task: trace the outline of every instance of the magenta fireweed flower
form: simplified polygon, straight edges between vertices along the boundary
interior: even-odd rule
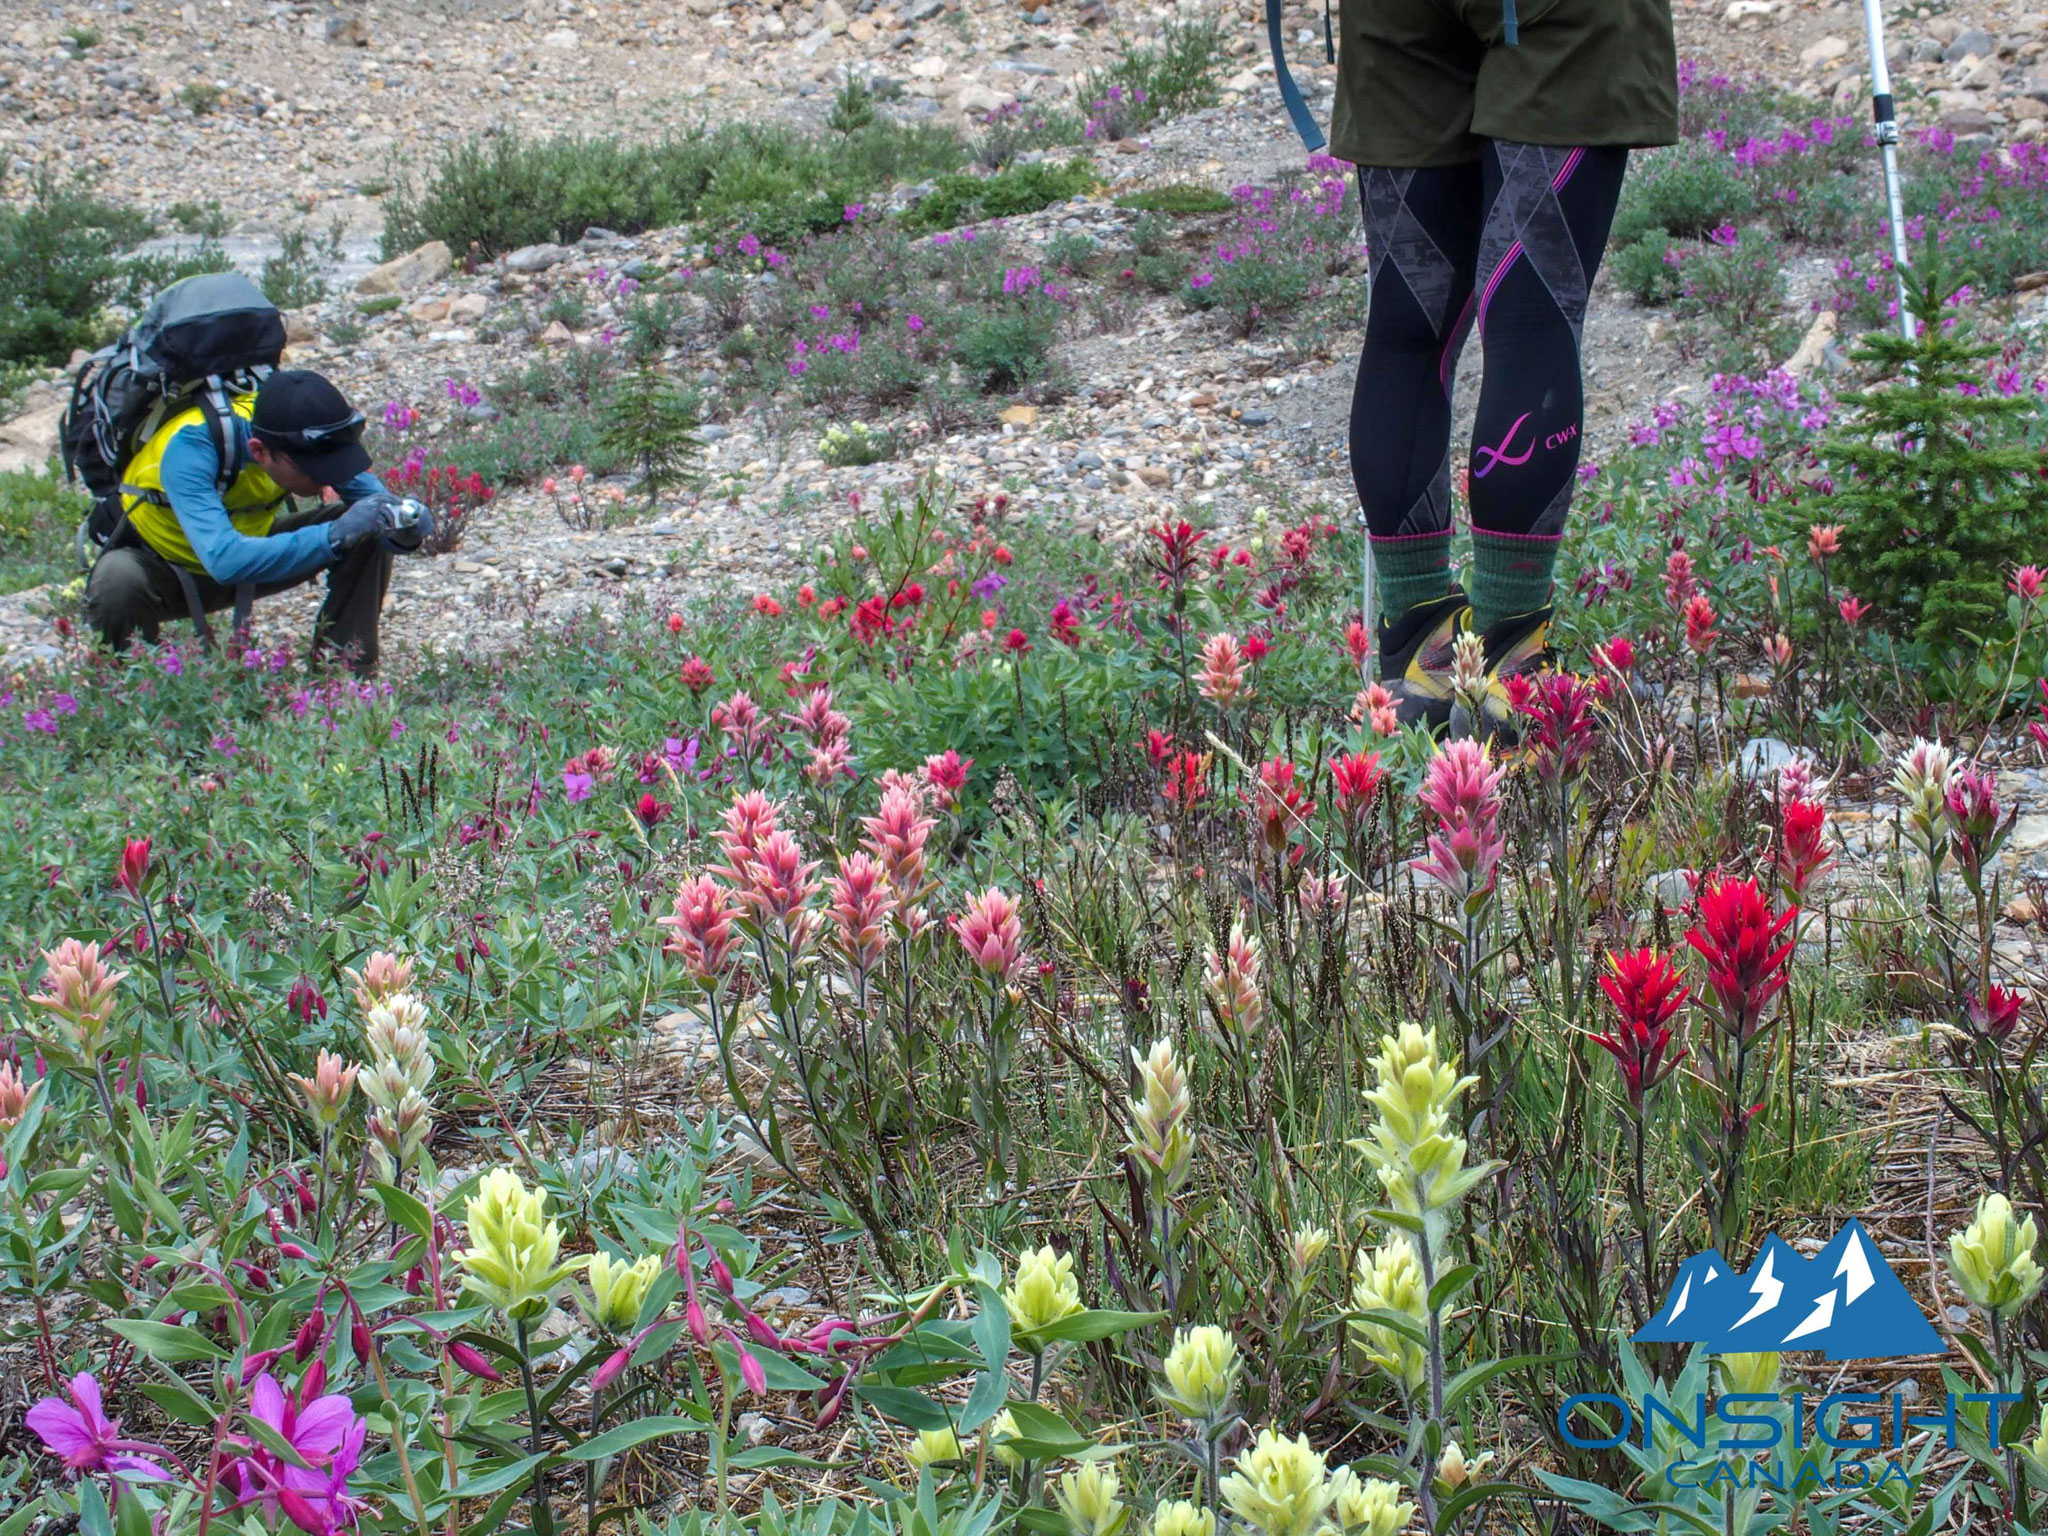
[[[306,1467],[293,1466],[261,1443],[233,1437],[228,1443],[240,1452],[225,1478],[244,1503],[257,1503],[274,1516],[280,1512],[308,1536],[324,1536],[352,1525],[365,1503],[348,1495],[347,1480],[359,1464],[368,1426],[341,1393],[310,1397],[318,1388],[318,1376],[310,1372],[300,1394],[312,1400],[297,1404],[266,1371],[254,1381],[249,1412],[289,1444]]]
[[[155,1479],[168,1478],[166,1468],[152,1459],[115,1449],[122,1441],[119,1420],[105,1416],[98,1382],[91,1373],[80,1373],[65,1384],[65,1398],[47,1397],[32,1405],[23,1420],[40,1438],[48,1451],[59,1458],[76,1477],[94,1471]]]

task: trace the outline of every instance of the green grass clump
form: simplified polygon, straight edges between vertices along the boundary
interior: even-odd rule
[[[1091,162],[1078,158],[1062,164],[1043,162],[1013,166],[984,178],[964,174],[939,177],[933,191],[905,214],[900,222],[911,231],[943,230],[987,219],[1016,217],[1093,190],[1100,182]]]
[[[1121,195],[1115,199],[1116,206],[1133,211],[1182,216],[1192,216],[1230,212],[1233,205],[1228,196],[1212,189],[1195,185],[1177,183]]]

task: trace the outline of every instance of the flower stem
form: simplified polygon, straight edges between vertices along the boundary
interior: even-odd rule
[[[535,1390],[527,1324],[523,1318],[514,1323],[520,1363],[521,1381],[527,1401],[529,1417],[529,1454],[539,1456],[542,1437],[542,1419]],[[535,1536],[553,1536],[554,1524],[544,1485],[545,1468],[536,1467],[528,1496]]]

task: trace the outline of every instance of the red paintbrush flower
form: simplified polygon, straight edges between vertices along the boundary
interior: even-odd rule
[[[1539,779],[1548,785],[1577,778],[1597,744],[1593,688],[1584,680],[1569,672],[1553,671],[1541,675],[1515,703],[1515,708],[1532,722],[1525,738]]]
[[[1600,978],[1601,986],[1615,1008],[1618,1022],[1612,1034],[1594,1034],[1590,1037],[1612,1055],[1621,1071],[1632,1109],[1639,1118],[1643,1114],[1647,1092],[1672,1073],[1688,1053],[1683,1047],[1667,1055],[1675,1033],[1671,1022],[1690,995],[1672,958],[1646,948],[1609,955],[1611,975]]]
[[[1339,810],[1348,828],[1355,830],[1372,808],[1385,778],[1377,753],[1336,758],[1332,764],[1332,774]]]
[[[1719,1009],[1718,1023],[1737,1043],[1746,1046],[1759,1031],[1766,1006],[1787,983],[1787,964],[1795,945],[1790,941],[1778,942],[1796,914],[1792,907],[1773,917],[1768,900],[1754,880],[1711,877],[1702,882],[1698,900],[1699,923],[1687,933],[1687,941],[1708,964],[1708,987]]]
[[[1777,858],[1777,868],[1785,897],[1794,907],[1803,905],[1807,885],[1834,857],[1825,844],[1827,812],[1823,803],[1802,797],[1785,797],[1780,804],[1780,837]]]
[[[2014,1031],[2026,999],[2025,994],[1992,984],[1985,999],[1969,998],[1967,1008],[1969,1023],[1981,1034],[1994,1041],[2003,1041]]]

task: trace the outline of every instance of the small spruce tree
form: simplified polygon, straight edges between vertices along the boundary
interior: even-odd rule
[[[1846,425],[1828,439],[1822,452],[1839,468],[1825,516],[1843,524],[1841,575],[1889,627],[1940,648],[1965,636],[1988,634],[2003,611],[2005,571],[2013,563],[2036,560],[2048,546],[2048,480],[2042,479],[2040,457],[2015,428],[2037,408],[2030,398],[2002,396],[1985,386],[1984,361],[1999,350],[1972,340],[1967,320],[1945,304],[1958,285],[1932,261],[1906,272],[1908,310],[1919,323],[1919,336],[1910,342],[1893,332],[1872,332],[1853,355],[1876,369],[1872,387],[1845,396]]]
[[[646,494],[650,512],[663,492],[692,482],[691,463],[703,446],[695,431],[702,421],[698,397],[672,380],[654,356],[643,353],[633,368],[612,389],[600,438],[605,449],[634,463],[640,472],[639,486]]]

